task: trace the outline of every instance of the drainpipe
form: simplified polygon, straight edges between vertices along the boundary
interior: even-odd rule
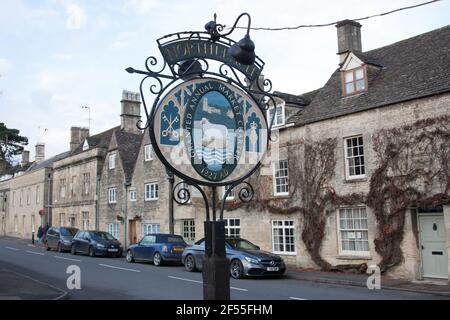
[[[46,223],[47,223],[51,226],[52,226],[52,222],[51,205],[51,196],[50,198],[51,192],[51,174],[49,173],[47,177],[48,183],[47,189],[48,187],[47,194],[47,219]]]
[[[124,211],[124,248],[127,248],[128,246],[127,232],[128,214],[128,205],[127,207],[128,199],[128,189],[130,185],[130,183],[124,183],[125,191],[124,202],[125,200]]]
[[[167,178],[169,182],[169,233],[174,234],[174,208],[173,191],[174,181],[174,177],[173,173],[166,169],[167,177]]]
[[[96,192],[95,211],[95,228],[98,232],[99,228],[99,211],[100,193],[100,176],[97,176],[96,181]]]

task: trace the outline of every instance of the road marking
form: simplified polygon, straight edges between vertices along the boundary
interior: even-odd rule
[[[33,254],[40,255],[44,256],[46,254],[38,252],[30,251],[26,250],[28,251],[25,252]]]
[[[125,268],[119,267],[114,266],[105,264],[99,264],[100,266],[112,268],[126,271],[137,272],[141,272],[140,270],[132,269]]]
[[[5,248],[11,250],[15,251],[19,251],[19,249],[11,247],[6,246]]]
[[[69,258],[62,257],[58,256],[54,256],[55,258],[60,259],[72,261],[78,262],[82,262],[82,260]]]
[[[203,281],[194,280],[190,279],[183,278],[172,276],[167,276],[170,278],[185,281],[192,282],[196,283],[203,284]],[[248,289],[241,288],[235,287],[230,287],[230,289],[241,291],[248,291]]]
[[[308,299],[296,297],[289,297],[289,299],[296,300],[308,300]]]

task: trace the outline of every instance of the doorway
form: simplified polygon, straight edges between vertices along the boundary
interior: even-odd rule
[[[448,279],[448,258],[446,238],[446,233],[443,214],[441,213],[426,213],[418,211],[418,216],[420,239],[420,247],[422,252],[421,256],[423,277],[428,278]]]
[[[136,220],[130,220],[129,223],[129,244],[133,244],[137,243],[137,235]]]

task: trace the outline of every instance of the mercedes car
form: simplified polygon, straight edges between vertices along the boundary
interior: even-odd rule
[[[229,265],[230,275],[237,279],[245,277],[260,276],[272,276],[276,275],[280,276],[284,274],[286,270],[285,263],[281,257],[272,253],[262,250],[256,245],[245,239],[239,238],[227,238],[225,244],[227,257],[230,263]],[[203,260],[205,251],[205,240],[201,239],[191,246],[186,247],[182,255],[182,261],[187,271],[191,272],[202,269]]]

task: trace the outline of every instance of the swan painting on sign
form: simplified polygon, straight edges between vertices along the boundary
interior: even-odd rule
[[[222,170],[224,164],[232,162],[234,152],[236,135],[235,134],[235,126],[234,115],[231,111],[231,106],[228,100],[218,91],[210,91],[202,97],[195,112],[193,136],[194,140],[194,146],[197,160],[201,160],[206,164],[208,169],[215,172]]]

